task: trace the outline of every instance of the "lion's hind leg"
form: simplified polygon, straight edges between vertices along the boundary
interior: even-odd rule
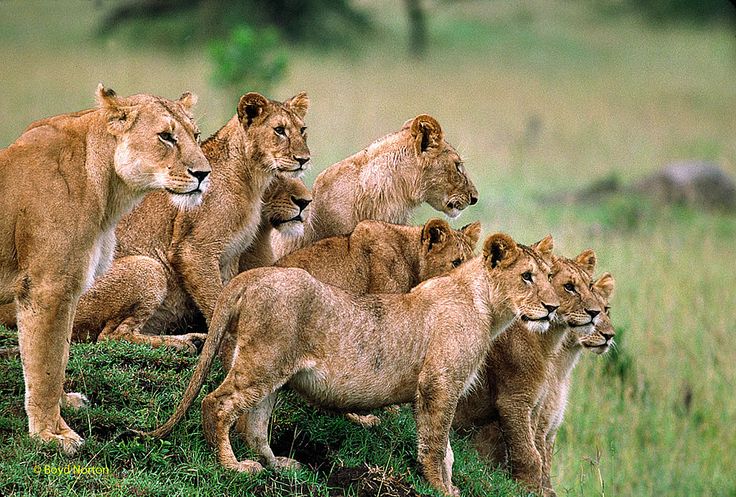
[[[235,382],[232,370],[221,385],[215,390],[204,398],[202,402],[202,410],[203,428],[206,440],[217,451],[218,459],[224,467],[241,472],[255,473],[260,471],[264,468],[259,462],[248,460],[238,461],[232,449],[230,438],[230,429],[237,419],[247,411],[258,406],[266,400],[271,390],[256,387],[246,388],[240,388]]]
[[[96,281],[80,300],[74,323],[74,336],[76,340],[123,340],[155,347],[166,346],[196,354],[207,335],[196,333],[174,336],[164,335],[149,335],[142,332],[143,328],[161,306],[168,293],[167,271],[159,261],[147,256],[129,256],[116,259],[110,269]]]
[[[279,469],[286,468],[290,468],[297,469],[301,467],[299,462],[288,457],[275,456],[268,442],[268,429],[271,416],[277,397],[277,392],[274,392],[265,399],[257,406],[239,417],[236,424],[236,430],[245,440],[248,444],[250,448],[257,452],[266,466]]]

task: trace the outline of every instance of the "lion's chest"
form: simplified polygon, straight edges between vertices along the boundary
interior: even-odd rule
[[[84,280],[83,292],[87,291],[93,284],[95,280],[105,273],[112,266],[113,257],[116,241],[114,229],[112,228],[103,232],[95,241],[91,249],[88,265]]]

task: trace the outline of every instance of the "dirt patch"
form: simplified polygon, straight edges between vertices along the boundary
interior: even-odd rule
[[[329,468],[328,456],[330,452],[330,446],[316,442],[313,442],[304,431],[288,431],[279,436],[271,440],[271,447],[275,455],[290,457],[302,463],[307,465],[313,470],[317,472]]]
[[[395,475],[391,467],[387,470],[376,466],[365,466],[363,467],[339,467],[334,469],[327,481],[331,497],[341,497],[347,494],[350,488],[357,492],[357,497],[421,497],[416,491],[399,476]]]

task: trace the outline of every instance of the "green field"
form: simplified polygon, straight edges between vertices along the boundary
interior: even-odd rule
[[[270,96],[281,100],[305,89],[313,102],[307,120],[313,164],[308,181],[328,165],[356,151],[421,112],[435,116],[463,155],[481,199],[455,222],[459,226],[480,218],[486,233],[500,229],[529,244],[552,232],[559,252],[571,257],[589,246],[597,251],[601,271],[610,271],[618,282],[612,305],[619,347],[606,357],[583,357],[578,368],[566,419],[558,438],[552,478],[559,496],[736,497],[736,360],[736,342],[731,335],[736,319],[735,265],[736,217],[659,205],[640,198],[613,196],[591,203],[552,202],[549,197],[577,190],[607,176],[629,183],[675,160],[711,160],[736,177],[736,41],[732,27],[677,25],[653,26],[631,14],[605,15],[585,2],[531,0],[523,2],[432,2],[429,9],[431,50],[421,63],[404,56],[405,18],[398,2],[359,2],[374,14],[378,31],[348,52],[291,47],[289,75]],[[346,424],[341,418],[317,412],[288,396],[274,421],[274,440],[314,465],[299,472],[248,477],[220,470],[201,434],[197,408],[167,441],[149,442],[114,436],[127,425],[149,425],[166,417],[188,377],[190,358],[128,345],[73,346],[68,387],[91,395],[92,409],[64,416],[90,443],[72,460],[35,444],[26,437],[20,362],[0,359],[0,495],[328,495],[349,467],[380,466],[385,482],[407,482],[422,494],[428,492],[415,467],[413,423],[407,409],[370,432]],[[90,106],[99,80],[122,94],[150,92],[174,98],[187,89],[201,96],[195,113],[205,135],[215,131],[235,110],[233,96],[210,85],[211,64],[202,47],[160,48],[133,45],[122,36],[99,40],[93,34],[103,10],[88,1],[38,1],[0,0],[0,147],[8,146],[34,119]],[[456,439],[456,482],[466,495],[517,495],[504,478],[479,464],[464,440]],[[44,466],[64,466],[68,463],[109,468],[109,475],[72,477],[42,474]],[[434,213],[422,207],[414,220],[419,223]],[[13,333],[3,332],[0,344],[13,342]],[[157,392],[151,401],[146,395],[152,384]]]

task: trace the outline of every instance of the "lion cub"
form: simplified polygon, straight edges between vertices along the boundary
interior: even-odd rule
[[[414,209],[424,202],[452,218],[457,217],[463,209],[478,202],[478,192],[469,177],[459,154],[446,140],[440,124],[430,115],[420,115],[405,122],[400,130],[379,139],[358,153],[330,166],[319,174],[313,185],[314,200],[303,239],[299,244],[280,243],[276,255],[286,255],[297,248],[305,246],[323,238],[350,233],[360,221],[370,219],[406,225]]]
[[[583,350],[588,350],[600,355],[607,352],[612,343],[615,333],[610,317],[610,307],[609,302],[614,290],[615,281],[609,273],[605,273],[593,283],[592,289],[604,311],[596,323],[593,333],[581,336],[571,331],[566,334],[562,346],[553,357],[548,371],[544,389],[545,393],[535,416],[536,429],[535,433],[536,445],[542,457],[543,464],[542,481],[545,492],[554,497],[550,478],[552,457],[557,432],[563,420],[572,379],[572,372]]]
[[[300,268],[260,268],[240,274],[225,288],[213,314],[211,338],[237,331],[237,342],[230,369],[223,383],[203,400],[202,411],[205,437],[217,450],[222,465],[240,471],[259,471],[263,467],[255,461],[237,461],[228,438],[231,426],[240,415],[248,413],[246,439],[267,465],[279,467],[296,465],[294,460],[275,457],[268,444],[268,425],[277,390],[286,384],[319,406],[340,410],[360,411],[398,403],[415,403],[419,460],[429,484],[448,495],[460,494],[451,481],[453,457],[448,435],[457,400],[473,383],[491,342],[518,316],[535,329],[547,329],[559,302],[549,280],[552,239],[547,237],[532,247],[522,246],[503,233],[487,237],[481,254],[447,274],[421,283],[407,294],[390,294],[357,296],[318,281]],[[217,340],[207,340],[194,377],[200,383],[217,348]]]
[[[480,453],[499,463],[504,463],[504,451],[508,451],[508,462],[513,477],[534,491],[542,491],[543,456],[535,445],[535,425],[532,415],[545,393],[545,382],[553,360],[567,335],[583,336],[589,334],[601,319],[602,305],[592,290],[592,276],[596,261],[595,252],[587,249],[573,260],[554,256],[552,267],[552,282],[560,301],[556,319],[545,333],[535,332],[521,322],[514,323],[507,332],[492,344],[487,358],[482,382],[470,395],[460,401],[453,424],[457,428],[468,428],[491,424],[492,428],[481,429],[474,441]]]
[[[476,222],[454,231],[446,221],[439,219],[431,219],[423,226],[404,226],[369,220],[361,221],[350,235],[336,236],[321,240],[311,246],[301,249],[278,260],[275,265],[281,267],[300,267],[322,282],[338,287],[355,294],[374,293],[405,293],[422,281],[449,271],[471,257],[480,234],[480,223]]]
[[[308,212],[312,197],[309,190],[300,178],[293,178],[279,174],[270,184],[263,195],[263,206],[261,212],[261,218],[253,242],[240,256],[238,267],[238,273],[254,268],[274,265],[275,260],[271,239],[273,233],[278,233],[281,237],[297,238],[303,235],[304,229],[304,220]]]

